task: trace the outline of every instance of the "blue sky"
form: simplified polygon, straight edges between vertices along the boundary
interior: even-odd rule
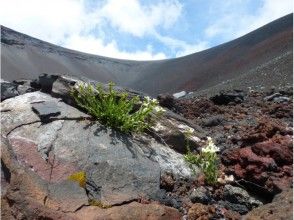
[[[147,0],[143,1],[137,0],[49,0],[0,0],[1,4],[0,11],[0,23],[8,27],[58,45],[81,51],[104,56],[126,59],[139,60],[149,60],[179,57],[206,49],[234,39],[293,11],[292,0],[181,0]]]

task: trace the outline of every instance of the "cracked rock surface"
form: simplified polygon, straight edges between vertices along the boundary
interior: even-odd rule
[[[51,218],[50,216],[56,216],[60,219],[86,219],[80,216],[90,215],[89,219],[96,219],[96,213],[83,211],[89,204],[89,199],[97,201],[101,204],[111,207],[107,212],[98,207],[99,215],[104,216],[112,215],[112,210],[119,210],[123,213],[127,213],[129,209],[134,210],[131,214],[136,220],[145,213],[157,219],[163,219],[159,216],[167,216],[166,219],[179,219],[179,212],[175,209],[157,204],[141,204],[137,202],[144,198],[155,198],[160,189],[160,181],[161,173],[168,171],[179,177],[191,177],[191,172],[183,160],[183,156],[147,134],[133,137],[105,127],[97,122],[93,121],[88,115],[50,95],[38,91],[24,94],[1,102],[2,147],[2,179],[5,193],[2,197],[4,210],[3,215],[6,219],[21,219],[20,216],[33,219],[41,215]],[[87,184],[83,189],[77,182],[69,181],[68,176],[81,171],[85,172]],[[37,214],[29,210],[33,208],[39,210]]]

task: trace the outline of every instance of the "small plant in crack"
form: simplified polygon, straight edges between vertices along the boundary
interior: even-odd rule
[[[219,159],[217,153],[219,149],[213,142],[211,137],[208,137],[207,140],[206,146],[202,148],[200,153],[198,154],[191,152],[188,139],[192,134],[193,130],[188,130],[185,134],[187,142],[187,153],[184,157],[185,161],[189,164],[191,169],[193,169],[193,165],[195,165],[199,167],[202,171],[205,177],[206,182],[211,185],[217,184],[217,180],[219,172],[218,165]]]
[[[80,84],[72,90],[71,94],[77,104],[84,109],[91,115],[96,119],[103,124],[127,133],[132,132],[141,132],[150,127],[152,123],[152,113],[156,116],[160,116],[165,110],[159,106],[157,100],[149,97],[145,97],[143,101],[140,101],[139,97],[135,96],[130,98],[126,92],[120,93],[113,89],[114,85],[113,83],[109,83],[107,92],[99,84],[95,87],[89,84],[83,83],[85,84]]]

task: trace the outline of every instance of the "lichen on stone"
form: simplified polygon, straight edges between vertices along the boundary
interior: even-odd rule
[[[73,174],[68,177],[68,180],[74,181],[79,183],[80,187],[85,188],[86,186],[86,173],[84,171],[81,171],[77,172]]]
[[[93,206],[97,206],[104,209],[110,208],[113,206],[105,204],[98,200],[90,199],[89,201],[89,205]]]

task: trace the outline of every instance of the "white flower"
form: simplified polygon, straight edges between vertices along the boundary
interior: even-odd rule
[[[151,101],[151,103],[155,104],[159,104],[158,103],[157,99],[153,98]]]
[[[143,108],[144,107],[148,107],[149,103],[145,101],[142,103]]]
[[[187,128],[185,128],[184,133],[186,136],[187,137],[189,137],[193,134],[194,130],[193,128],[187,126]]]
[[[207,137],[208,143],[206,147],[202,148],[202,149],[201,151],[206,153],[210,152],[208,153],[214,153],[219,151],[219,148],[217,147],[216,146],[213,142],[211,137]]]
[[[167,111],[166,110],[159,106],[155,106],[154,109],[155,112],[160,113]]]
[[[148,104],[149,103],[151,99],[149,98],[151,97],[147,96],[146,95],[145,100]]]
[[[82,88],[80,87],[85,88],[88,86],[89,86],[89,84],[84,82],[78,81],[79,82],[75,83],[74,88],[77,89]]]
[[[158,104],[158,103],[157,99],[153,98],[152,100],[149,96],[146,96],[144,102],[147,104]]]
[[[190,127],[186,130],[186,133],[192,134],[194,131],[194,129]]]

